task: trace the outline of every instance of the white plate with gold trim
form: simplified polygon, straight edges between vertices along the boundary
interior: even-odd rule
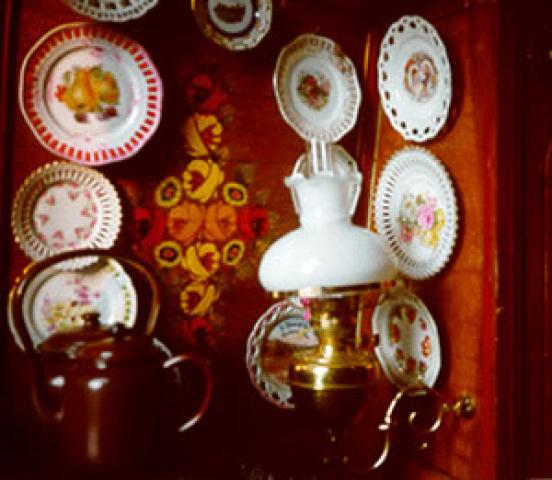
[[[15,196],[12,209],[12,229],[15,239],[27,256],[34,260],[40,260],[62,252],[90,248],[106,249],[112,247],[119,233],[122,215],[119,197],[113,185],[103,174],[94,169],[68,162],[52,162],[39,168],[30,174],[21,186]]]
[[[302,34],[282,49],[278,57],[273,78],[274,89],[279,109],[285,121],[305,140],[316,140],[324,142],[337,142],[355,125],[361,100],[361,92],[354,64],[334,41],[326,37],[312,34]]]
[[[441,352],[439,338],[436,324],[425,304],[413,293],[399,287],[382,295],[372,315],[372,330],[377,339],[375,351],[384,372],[389,380],[398,388],[421,386],[433,387],[437,379],[441,366]]]
[[[445,266],[449,259],[456,241],[457,227],[457,205],[452,182],[443,164],[430,152],[419,147],[408,147],[396,152],[389,160],[385,166],[378,181],[374,202],[376,227],[379,234],[386,242],[399,270],[411,278],[422,279],[435,275]]]
[[[294,408],[291,389],[288,383],[288,365],[295,350],[314,347],[318,344],[318,340],[306,316],[305,310],[297,299],[290,298],[276,303],[267,309],[258,319],[248,337],[246,348],[246,366],[252,383],[264,399],[281,408],[289,409]]]
[[[23,319],[32,341],[35,347],[57,332],[83,328],[85,314],[96,313],[101,326],[112,326],[119,322],[130,328],[134,325],[137,313],[137,295],[131,279],[119,262],[113,259],[106,259],[97,259],[93,264],[77,269],[66,270],[67,260],[57,263],[47,268],[34,277],[26,289],[22,304]],[[14,333],[15,340],[22,349],[23,347],[18,335]]]
[[[21,67],[19,90],[19,104],[27,124],[39,142],[54,155],[79,163],[96,166],[126,159],[136,154],[156,131],[161,117],[162,83],[156,68],[145,49],[134,41],[115,31],[98,24],[73,23],[60,25],[43,35],[27,53]]]
[[[446,121],[452,97],[452,82],[451,69],[445,46],[435,28],[420,16],[404,16],[391,25],[382,41],[378,61],[378,88],[383,108],[393,127],[397,131],[407,140],[423,142],[436,136]]]
[[[191,7],[198,25],[203,34],[215,43],[230,50],[235,51],[245,50],[253,48],[263,39],[270,29],[272,18],[272,0],[191,0]]]

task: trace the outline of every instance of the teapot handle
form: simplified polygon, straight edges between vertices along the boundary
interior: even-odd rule
[[[190,363],[197,367],[202,374],[205,384],[203,398],[199,406],[194,414],[189,419],[179,426],[178,432],[183,432],[187,430],[197,423],[203,416],[206,412],[209,406],[212,397],[213,383],[212,375],[210,370],[205,362],[193,354],[187,353],[173,356],[165,361],[162,368],[169,369],[174,368],[184,363]]]

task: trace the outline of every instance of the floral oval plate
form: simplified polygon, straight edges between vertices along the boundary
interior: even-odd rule
[[[43,35],[28,52],[22,64],[19,87],[19,104],[25,120],[40,143],[57,156],[79,163],[96,166],[125,159],[135,154],[146,143],[156,130],[161,117],[162,84],[157,70],[143,47],[118,33],[97,24],[63,24]]]
[[[445,122],[451,101],[452,89],[451,70],[445,47],[435,28],[420,16],[405,16],[391,25],[381,43],[378,65],[378,87],[383,108],[392,125],[405,139],[420,142],[433,138],[439,131]]]
[[[12,209],[12,228],[15,239],[27,255],[34,260],[39,260],[61,252],[89,248],[106,249],[112,247],[119,233],[121,221],[121,211],[120,200],[114,187],[104,175],[97,171],[84,166],[66,162],[54,162],[43,166],[33,172],[25,181],[16,194]]]
[[[23,319],[35,347],[56,332],[81,328],[84,324],[84,315],[97,312],[101,326],[110,326],[120,323],[132,328],[136,319],[137,309],[137,295],[131,279],[119,262],[111,258],[101,259],[96,258],[95,263],[84,268],[66,270],[67,261],[62,261],[47,268],[34,277],[27,288],[22,304]],[[14,333],[15,341],[23,349],[21,339]],[[9,319],[12,332],[16,331],[12,325],[13,319]]]
[[[159,0],[65,0],[63,1],[75,11],[99,21],[125,22],[140,17],[157,4]]]
[[[399,388],[423,385],[431,388],[435,383],[441,367],[441,355],[439,338],[436,325],[430,313],[424,303],[413,293],[399,287],[382,295],[372,315],[372,329],[376,339],[375,352],[389,381]]]
[[[291,356],[295,350],[303,348],[310,348],[318,344],[318,340],[313,331],[309,322],[305,317],[305,311],[301,305],[293,299],[286,299],[272,305],[256,322],[247,340],[246,353],[246,364],[251,381],[260,394],[269,402],[281,408],[289,409],[294,408],[291,389],[287,382],[288,376],[288,366]]]
[[[191,0],[191,4],[198,26],[205,36],[217,44],[233,51],[250,49],[256,46],[269,31],[272,18],[272,0]]]
[[[354,64],[331,39],[313,34],[302,34],[282,49],[278,57],[273,79],[275,94],[280,111],[285,121],[305,140],[318,140],[324,142],[336,142],[353,127],[357,119],[361,98],[361,92]]]
[[[452,182],[442,163],[428,151],[418,147],[407,147],[395,153],[385,166],[379,179],[375,197],[375,221],[378,232],[386,241],[397,264],[398,269],[408,276],[417,279],[427,278],[439,272],[448,261],[456,240],[457,226],[457,207]]]

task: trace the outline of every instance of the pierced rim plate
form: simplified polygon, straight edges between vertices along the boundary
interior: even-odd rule
[[[318,140],[324,142],[337,142],[353,127],[356,121],[361,100],[361,91],[353,62],[343,53],[338,45],[329,38],[311,34],[302,34],[282,49],[278,57],[273,78],[274,90],[279,109],[285,121],[305,140]]]
[[[97,259],[95,263],[79,270],[65,270],[66,261],[59,262],[40,272],[31,282],[27,288],[22,304],[24,322],[35,347],[57,332],[78,329],[84,325],[83,315],[92,312],[99,314],[99,321],[102,326],[112,326],[120,322],[129,328],[133,326],[137,316],[137,295],[131,279],[119,262],[113,259]],[[22,350],[23,346],[17,334],[13,333],[16,342]],[[9,319],[12,332],[16,332],[12,325],[13,319]]]
[[[254,48],[264,37],[270,29],[272,18],[272,0],[191,0],[191,7],[198,25],[203,34],[215,43],[230,50],[235,51],[245,50]]]
[[[375,198],[375,220],[377,231],[387,243],[399,270],[410,278],[423,279],[438,273],[448,261],[456,240],[457,228],[457,204],[451,179],[442,163],[428,151],[418,147],[407,147],[395,153],[388,162],[383,170],[378,183]]]
[[[141,17],[157,4],[159,0],[63,0],[67,5],[77,12],[99,21],[123,22]]]
[[[61,25],[43,35],[28,52],[22,64],[19,87],[19,104],[25,120],[40,143],[55,155],[78,163],[95,166],[126,159],[136,154],[155,132],[160,121],[162,98],[162,83],[156,68],[144,48],[132,40],[98,24],[74,23]]]
[[[274,304],[257,320],[248,338],[246,346],[246,364],[250,379],[252,383],[265,400],[281,408],[288,409],[294,408],[291,389],[287,382],[289,360],[294,351],[301,348],[310,348],[318,344],[318,340],[313,331],[309,322],[305,317],[305,311],[295,298],[290,298]]]
[[[122,212],[119,198],[115,189],[108,179],[98,171],[84,166],[66,162],[54,162],[43,166],[29,175],[16,194],[12,209],[12,229],[15,239],[27,256],[34,260],[40,260],[62,252],[90,248],[107,249],[113,246],[120,229]]]
[[[384,110],[394,129],[402,135],[404,139],[419,142],[423,142],[436,136],[446,121],[451,101],[452,91],[451,69],[445,46],[435,28],[424,19],[418,16],[404,16],[391,25],[381,43],[378,65],[378,88]]]
[[[437,327],[429,311],[423,302],[414,294],[402,288],[398,288],[382,295],[372,315],[372,329],[379,341],[374,350],[389,381],[399,388],[409,387],[422,385],[431,387],[435,384],[441,367],[441,351]]]

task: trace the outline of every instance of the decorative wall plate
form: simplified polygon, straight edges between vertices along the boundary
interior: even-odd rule
[[[95,263],[79,270],[64,270],[65,261],[50,266],[34,277],[27,288],[22,304],[23,318],[32,341],[35,347],[56,332],[81,328],[84,324],[83,315],[90,313],[98,313],[100,325],[111,326],[121,322],[128,327],[133,327],[137,313],[137,295],[131,279],[120,264],[113,259],[98,259]],[[16,342],[23,348],[20,339],[15,335]]]
[[[12,228],[15,239],[20,245],[25,254],[34,260],[39,260],[61,252],[89,248],[106,249],[112,247],[119,233],[121,221],[121,211],[120,200],[114,187],[104,175],[97,171],[84,166],[65,162],[53,162],[35,170],[25,181],[16,194],[12,209]]]
[[[447,117],[452,95],[452,81],[450,65],[445,47],[435,28],[429,22],[418,16],[405,16],[391,25],[381,43],[378,65],[378,87],[383,108],[393,127],[407,140],[422,142],[434,137],[444,124]]]
[[[25,120],[41,144],[56,155],[78,163],[96,166],[125,159],[135,154],[149,139],[157,129],[161,117],[162,85],[158,72],[144,48],[132,40],[100,25],[79,23],[62,25],[50,31],[38,40],[25,57],[21,69],[19,88],[19,104]]]
[[[377,231],[387,243],[397,264],[397,268],[407,276],[417,279],[427,278],[439,272],[448,261],[456,240],[457,224],[457,206],[452,182],[442,163],[428,151],[418,147],[407,147],[395,153],[383,169],[378,184],[375,197],[375,219]]]
[[[361,98],[361,92],[354,64],[331,39],[313,34],[302,34],[282,49],[278,57],[273,79],[275,94],[280,111],[285,121],[305,140],[318,140],[324,142],[336,142],[353,127],[357,119]]]
[[[99,21],[123,22],[141,17],[158,3],[158,0],[62,0],[75,11]]]
[[[286,299],[272,305],[256,322],[247,340],[246,353],[246,364],[251,381],[256,388],[267,401],[281,408],[294,408],[291,389],[287,381],[289,360],[295,350],[303,348],[310,348],[318,344],[318,340],[305,316],[305,311],[300,304],[292,299]]]
[[[256,46],[269,31],[272,19],[272,0],[191,0],[191,4],[198,26],[205,36],[217,44],[234,51],[250,49]]]
[[[389,381],[399,388],[421,385],[432,387],[435,383],[441,367],[441,355],[439,338],[436,325],[430,313],[424,303],[414,294],[402,288],[398,288],[382,295],[372,315],[372,329],[378,340],[375,352]]]

